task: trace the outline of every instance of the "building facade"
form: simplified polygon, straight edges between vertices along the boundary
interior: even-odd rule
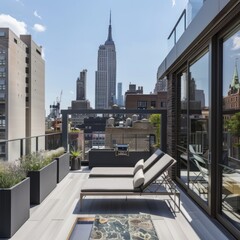
[[[167,79],[165,78],[161,78],[163,79],[158,79],[155,85],[154,92],[155,93],[162,92],[166,92],[167,90]]]
[[[107,40],[104,45],[100,45],[98,52],[97,69],[95,76],[95,108],[98,109],[108,109],[112,107],[112,106],[116,101],[116,53],[114,41],[113,42],[112,35],[111,16],[110,14],[110,19],[108,31],[108,36]]]
[[[76,85],[76,100],[73,100],[71,103],[71,109],[76,110],[86,109],[90,109],[91,108],[89,99],[88,101],[86,95],[87,70],[85,68],[81,73],[80,71],[80,76],[81,77],[77,78]],[[86,114],[72,114],[71,117],[71,124],[74,128],[83,123],[85,118],[87,117]]]
[[[86,100],[86,85],[87,75],[87,71],[85,68],[84,70],[80,72],[80,76],[77,80],[76,85],[76,100]]]
[[[128,109],[166,109],[167,107],[167,92],[159,92],[156,94],[127,94],[125,97],[125,108]]]
[[[168,117],[167,146],[167,152],[176,158],[177,164],[173,171],[173,175],[178,183],[185,189],[187,194],[208,214],[219,222],[238,240],[240,235],[240,180],[240,153],[239,149],[240,127],[240,108],[238,104],[239,84],[236,61],[240,53],[240,47],[238,39],[240,38],[240,2],[227,0],[206,0],[195,17],[161,64],[158,69],[158,79],[166,77],[168,81],[168,104],[167,113]]]
[[[119,107],[124,106],[123,96],[122,91],[122,82],[118,82],[117,87],[117,103]]]
[[[31,35],[22,35],[18,36],[8,28],[0,28],[0,111],[0,139],[6,140],[23,138],[45,134],[45,63],[42,57],[42,51],[41,47],[36,45],[32,39]],[[20,150],[20,142],[15,141],[1,144],[0,149],[0,157],[5,160],[13,161],[19,158]],[[23,154],[36,150],[36,139],[31,139],[28,145],[29,147]],[[45,148],[45,143],[44,139],[39,139],[39,147]]]

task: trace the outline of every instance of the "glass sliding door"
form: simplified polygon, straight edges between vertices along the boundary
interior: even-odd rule
[[[187,123],[188,119],[187,110],[188,103],[187,101],[188,97],[188,93],[187,86],[188,86],[187,79],[187,70],[184,70],[178,74],[178,122],[177,120],[178,128],[178,134],[177,149],[179,169],[179,173],[178,175],[181,179],[182,182],[186,185],[188,185],[188,164],[189,166],[188,159],[187,143],[188,139],[187,137],[188,135],[188,130]]]
[[[199,197],[207,203],[208,202],[209,168],[209,124],[209,87],[210,83],[209,76],[209,53],[210,52],[206,51],[191,63],[189,69],[189,134],[189,138],[188,145],[190,165],[189,166],[189,185],[190,189],[194,191]]]
[[[177,141],[178,175],[181,181],[188,189],[192,191],[205,202],[208,203],[209,177],[209,130],[209,91],[210,80],[209,77],[209,53],[207,50],[191,61],[189,67],[189,71],[185,70],[180,72],[177,79],[178,81],[177,87],[178,119],[177,124],[178,134]]]
[[[221,206],[222,215],[231,222],[234,226],[240,230],[240,82],[239,77],[240,57],[240,26],[238,29],[223,40],[223,58],[222,81],[222,146],[221,153],[222,156],[219,160],[219,167],[221,174],[222,203]]]

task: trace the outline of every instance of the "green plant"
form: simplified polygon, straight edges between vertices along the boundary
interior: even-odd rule
[[[39,170],[47,165],[52,162],[53,158],[52,153],[51,155],[50,151],[41,151],[39,152],[35,152],[27,155],[21,158],[20,160],[22,168],[27,172],[30,171],[35,171]]]
[[[227,129],[231,134],[237,138],[237,143],[235,143],[236,148],[237,147],[240,147],[240,112],[233,114],[230,119],[226,120],[225,125]]]
[[[15,185],[17,184],[26,178],[26,173],[22,167],[18,164],[16,162],[12,163],[0,161],[0,188],[10,188]]]
[[[64,147],[60,147],[54,150],[51,150],[50,153],[50,155],[53,159],[58,157],[64,154],[65,150]]]
[[[72,150],[70,153],[71,157],[75,158],[80,156],[81,155],[81,151],[79,150]]]
[[[159,114],[151,114],[149,120],[152,125],[152,126],[156,128],[156,147],[159,147],[160,145],[160,131],[161,121],[161,117],[160,119],[161,115]]]

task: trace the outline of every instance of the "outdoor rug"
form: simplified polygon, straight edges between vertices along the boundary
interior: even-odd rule
[[[123,215],[96,215],[93,225],[89,240],[95,240],[99,239],[104,240],[138,240],[142,239],[147,240],[157,240],[158,238],[153,225],[150,215],[138,214],[127,214]]]

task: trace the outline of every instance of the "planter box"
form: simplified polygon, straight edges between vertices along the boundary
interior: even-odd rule
[[[11,188],[7,189],[0,189],[0,238],[11,238],[15,233],[26,221],[30,215],[30,180],[31,179],[27,178]]]
[[[150,155],[150,151],[130,151],[129,150],[128,155],[116,155],[116,151],[112,149],[93,149],[89,151],[89,167],[90,169],[94,167],[133,167],[136,163],[138,161],[143,158],[143,159],[147,159]]]
[[[67,153],[65,153],[57,158],[56,157],[57,163],[57,183],[59,183],[69,172],[69,159],[70,155],[67,151]]]
[[[53,162],[38,171],[29,171],[28,173],[28,177],[30,177],[30,203],[33,204],[40,204],[56,186],[57,184],[57,162],[55,159]]]

